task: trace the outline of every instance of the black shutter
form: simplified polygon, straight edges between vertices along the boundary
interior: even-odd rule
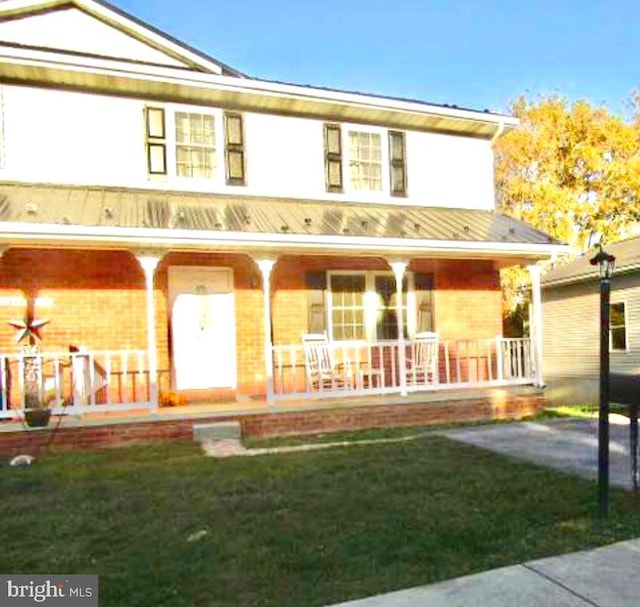
[[[343,186],[342,155],[341,128],[339,124],[324,124],[324,131],[325,170],[326,186],[327,192],[343,192]]]
[[[404,132],[398,131],[389,131],[389,143],[390,187],[392,196],[407,196],[406,148]]]
[[[322,333],[326,331],[326,311],[325,307],[326,279],[326,272],[322,271],[310,271],[306,273],[306,282],[308,293],[308,333]]]
[[[147,151],[147,166],[149,175],[167,175],[166,143],[165,113],[163,108],[153,107],[146,107],[145,112]]]
[[[429,274],[417,273],[414,276],[414,282],[416,302],[417,319],[416,326],[416,332],[434,331],[433,312],[433,275]]]
[[[244,148],[244,135],[242,115],[230,112],[224,112],[225,142],[226,172],[226,183],[229,185],[246,185],[245,151]]]

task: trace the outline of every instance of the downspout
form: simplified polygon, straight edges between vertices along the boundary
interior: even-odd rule
[[[505,123],[503,122],[499,122],[496,128],[496,130],[492,137],[491,136],[490,143],[490,144],[492,148],[494,144],[500,136],[504,133],[505,127]]]

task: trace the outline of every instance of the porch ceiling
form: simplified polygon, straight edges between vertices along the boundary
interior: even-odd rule
[[[433,207],[369,204],[325,201],[96,187],[68,187],[45,185],[2,184],[0,188],[0,241],[6,244],[87,246],[109,243],[127,246],[133,241],[137,244],[192,249],[204,248],[311,252],[317,249],[327,253],[347,250],[363,254],[402,254],[441,257],[493,258],[502,263],[516,263],[527,260],[545,258],[565,251],[566,247],[546,234],[510,217],[492,211]]]

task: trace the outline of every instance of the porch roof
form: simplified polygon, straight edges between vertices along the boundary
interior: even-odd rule
[[[81,243],[110,241],[125,244],[133,237],[139,243],[163,246],[214,246],[222,248],[323,249],[400,252],[466,254],[472,257],[524,257],[528,259],[542,258],[565,251],[566,247],[546,234],[506,215],[486,210],[315,200],[179,192],[147,189],[12,184],[0,184],[0,240],[16,245],[16,238],[28,244],[69,241]]]

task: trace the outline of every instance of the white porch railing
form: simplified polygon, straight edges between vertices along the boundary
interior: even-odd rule
[[[70,413],[103,412],[149,408],[151,404],[148,355],[146,350],[55,352],[44,352],[36,354],[0,354],[0,419],[18,417],[31,397],[27,395],[27,391],[37,391],[36,397],[56,413]]]
[[[336,378],[335,382],[314,382],[305,364],[303,345],[278,345],[273,347],[274,363],[274,390],[276,399],[338,397],[347,395],[386,394],[401,392],[398,342],[345,342],[328,344]],[[498,338],[492,339],[444,341],[438,342],[434,374],[418,372],[408,364],[406,371],[406,392],[463,388],[534,384],[535,380],[533,345],[529,338]],[[417,342],[407,341],[405,345],[407,361],[415,360]]]

